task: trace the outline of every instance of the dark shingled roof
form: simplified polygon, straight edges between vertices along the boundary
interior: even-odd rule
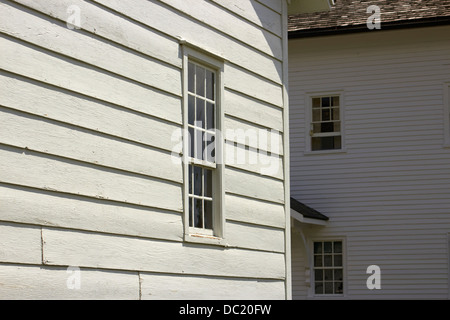
[[[325,220],[325,221],[329,220],[329,218],[312,208],[307,206],[306,205],[291,197],[290,200],[290,207],[294,210],[303,215],[303,217],[321,220]]]
[[[413,0],[409,1],[401,0],[365,0],[361,1],[349,0],[336,0],[336,5],[332,7],[330,11],[302,14],[289,16],[288,28],[290,37],[301,37],[350,32],[367,31],[368,29],[366,24],[367,20],[373,13],[367,13],[367,8],[371,5],[376,5],[380,7],[381,13],[381,29],[388,29],[436,25],[450,24],[450,0]]]

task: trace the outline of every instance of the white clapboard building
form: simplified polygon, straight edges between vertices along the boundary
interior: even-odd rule
[[[292,214],[292,290],[294,299],[336,298],[341,299],[447,299],[449,295],[450,176],[450,100],[450,1],[365,1],[337,0],[335,6],[328,12],[291,16],[289,23],[289,62],[291,195],[293,199]]]
[[[45,0],[1,0],[0,5],[0,299],[287,299],[291,297],[288,145],[287,60],[287,11],[294,13],[328,8],[328,0],[151,0]]]

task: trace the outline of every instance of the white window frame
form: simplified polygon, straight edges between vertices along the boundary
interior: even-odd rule
[[[346,153],[345,138],[345,114],[344,110],[345,102],[345,96],[343,90],[335,90],[333,91],[328,91],[314,92],[306,93],[305,98],[305,104],[306,108],[305,113],[305,154],[317,155],[318,154],[341,153]],[[340,130],[341,142],[341,149],[319,150],[312,151],[312,135],[311,133],[313,129],[312,124],[313,120],[312,103],[312,98],[326,97],[339,96],[339,112],[341,131]]]
[[[450,81],[443,84],[443,97],[444,117],[444,147],[449,148],[450,148]]]
[[[182,51],[183,67],[182,72],[183,82],[183,131],[185,136],[188,137],[188,63],[190,61],[214,71],[216,75],[215,83],[216,87],[215,114],[215,128],[218,133],[215,137],[215,163],[194,159],[189,157],[189,142],[187,138],[183,140],[183,156],[184,186],[183,190],[184,200],[183,222],[184,226],[184,241],[189,242],[221,245],[225,245],[225,229],[223,174],[224,170],[223,159],[223,144],[221,132],[222,132],[224,118],[223,103],[223,88],[224,60],[202,49],[183,40],[184,41],[180,41]],[[189,220],[189,165],[193,165],[213,170],[213,223],[212,230],[190,227]]]
[[[347,242],[345,237],[319,237],[315,238],[310,238],[308,245],[310,258],[309,256],[310,284],[311,284],[308,291],[308,297],[316,299],[342,299],[347,297]],[[342,242],[342,257],[343,279],[343,294],[315,294],[315,282],[314,253],[314,242],[332,242],[334,241],[338,241]]]

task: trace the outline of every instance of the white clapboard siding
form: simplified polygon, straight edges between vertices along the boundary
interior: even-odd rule
[[[87,34],[70,30],[65,23],[56,23],[44,15],[31,14],[29,10],[23,11],[2,3],[0,7],[5,17],[0,23],[0,32],[4,33],[47,49],[81,61],[127,78],[179,96],[181,95],[181,73],[179,68],[163,64],[159,61],[151,59],[147,56],[139,55],[134,51],[124,49]]]
[[[182,169],[180,165],[172,161],[172,155],[168,152],[163,152],[145,147],[132,144],[103,136],[94,132],[68,126],[64,126],[59,123],[42,118],[25,114],[0,107],[0,120],[3,124],[0,128],[0,143],[6,144],[18,147],[64,157],[144,175],[166,179],[182,183]],[[157,168],[149,159],[161,163]]]
[[[135,300],[139,299],[139,278],[137,273],[127,272],[109,272],[100,270],[84,269],[77,269],[77,266],[71,266],[68,268],[49,268],[40,266],[8,265],[0,264],[0,277],[2,284],[0,287],[0,299],[11,300],[39,300],[43,299],[50,300],[124,300]],[[79,276],[79,283],[77,278],[70,278]]]
[[[270,251],[283,253],[285,245],[284,230],[276,228],[262,226],[258,226],[228,221],[225,227],[226,230],[227,246],[232,247],[239,247],[259,250],[266,251]]]
[[[277,13],[256,1],[227,0],[211,0],[224,7],[241,16],[251,22],[256,24],[273,33],[281,37],[282,33],[282,22],[281,16],[278,12]]]
[[[160,0],[165,3],[181,11],[186,15],[194,17],[200,21],[240,41],[277,59],[282,60],[282,51],[281,38],[257,27],[241,19],[217,6],[211,2],[207,1],[187,0]],[[246,33],[241,31],[246,29]]]
[[[283,228],[285,227],[284,214],[284,207],[283,205],[235,195],[230,194],[226,194],[225,197],[226,209],[227,207],[226,216],[227,220],[239,221],[261,225]]]
[[[381,34],[360,34],[290,41],[290,99],[291,155],[291,195],[329,217],[327,226],[319,228],[305,228],[307,238],[329,239],[346,237],[346,299],[447,299],[449,291],[448,250],[448,236],[450,229],[450,149],[443,147],[444,139],[443,102],[443,83],[450,80],[450,28],[445,27],[399,30]],[[305,118],[305,93],[343,91],[345,152],[317,154],[305,153],[306,129],[310,127]],[[381,290],[369,290],[366,285],[367,277],[366,268],[374,264],[381,268]],[[307,298],[307,289],[292,285],[298,298]],[[302,268],[300,259],[292,268]],[[332,51],[322,49],[332,47]]]
[[[217,54],[234,63],[239,66],[256,73],[279,84],[282,82],[281,77],[282,63],[278,60],[265,55],[258,51],[235,41],[235,40],[227,35],[213,29],[206,25],[201,24],[179,11],[153,1],[149,1],[135,0],[132,6],[122,1],[112,0],[95,0],[95,2],[102,4],[122,14],[151,27],[157,29],[174,38],[182,38],[212,53]]]
[[[166,36],[154,29],[144,28],[130,21],[104,9],[88,2],[81,0],[55,0],[43,2],[31,0],[13,0],[18,3],[66,23],[70,15],[67,10],[73,6],[80,9],[80,28],[90,33],[97,35],[121,45],[137,51],[146,55],[171,64],[181,68],[181,60],[179,56],[179,43],[174,39]]]
[[[301,299],[305,299],[307,296],[308,287],[309,283],[307,277],[306,270],[309,269],[309,265],[306,254],[305,248],[300,233],[295,229],[291,229],[291,238],[292,244],[291,248],[292,278],[292,297],[294,300]]]
[[[258,199],[270,201],[276,203],[284,203],[284,185],[282,181],[267,177],[234,169],[230,168],[226,168],[224,173],[225,185],[225,191],[231,193]]]
[[[154,209],[111,202],[104,200],[63,194],[56,192],[17,187],[13,188],[9,186],[0,185],[0,220],[35,225],[51,226],[65,228],[142,237],[180,241],[183,236],[182,218],[179,213],[175,213]]]
[[[0,222],[0,262],[31,263],[39,264],[42,263],[41,236],[41,227],[19,225],[15,224]],[[3,206],[3,200],[2,202],[2,208]]]
[[[282,122],[283,113],[282,109],[266,103],[264,103],[259,100],[254,99],[241,93],[230,90],[224,90],[223,106],[225,114],[251,122],[272,129],[282,132],[283,130],[283,120]]]
[[[2,145],[0,151],[0,182],[28,186],[46,190],[50,190],[118,201],[177,211],[182,211],[182,194],[180,185],[132,174],[81,163],[74,161],[33,152],[20,148],[9,147]]]
[[[89,96],[120,105],[167,120],[177,123],[181,123],[181,103],[180,98],[165,94],[159,91],[106,74],[80,63],[66,59],[24,44],[19,44],[11,39],[1,35],[0,44],[3,49],[0,54],[0,69],[12,72],[54,85],[85,94]]]
[[[44,263],[48,265],[76,265],[82,267],[89,267],[113,269],[176,273],[223,276],[230,276],[255,278],[283,279],[285,274],[284,256],[283,254],[250,250],[217,248],[198,245],[185,245],[175,242],[168,242],[100,234],[43,228],[43,255]]]
[[[181,276],[141,273],[140,272],[142,299],[147,300],[159,299],[166,300],[191,300],[193,296],[202,300],[247,300],[251,299],[262,300],[273,300],[284,299],[284,283],[280,281],[273,281],[247,280],[232,278],[227,279],[214,277],[188,276],[187,275]]]
[[[180,126],[145,115],[122,107],[97,100],[66,90],[51,86],[35,81],[0,71],[0,86],[10,94],[0,95],[0,105],[66,123],[135,142],[169,151],[172,151],[171,136]],[[166,173],[170,175],[176,172]]]
[[[282,5],[280,1],[274,0],[254,0],[261,3],[275,11],[279,13],[281,13],[282,7]]]

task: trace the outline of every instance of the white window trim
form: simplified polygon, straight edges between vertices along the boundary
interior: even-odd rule
[[[220,135],[215,136],[216,149],[215,177],[213,187],[215,191],[213,195],[214,201],[213,233],[206,230],[195,228],[189,226],[189,179],[188,175],[189,171],[190,158],[187,151],[183,153],[183,161],[184,183],[183,188],[184,208],[183,213],[184,235],[184,241],[189,242],[196,243],[220,245],[226,245],[225,240],[224,194],[223,181],[223,174],[224,170],[223,159],[223,141]],[[212,69],[216,70],[217,74],[216,85],[216,122],[216,129],[221,132],[224,126],[223,95],[224,60],[220,57],[210,53],[181,39],[180,43],[182,51],[182,60],[183,67],[182,71],[183,95],[183,132],[187,133],[188,113],[188,62],[191,60]],[[191,164],[202,166],[206,168],[211,168],[209,163],[196,160]],[[183,139],[183,150],[188,150],[188,139]]]
[[[346,237],[340,236],[333,237],[313,237],[308,239],[309,257],[310,282],[310,286],[308,289],[308,299],[321,299],[325,300],[330,299],[345,299],[347,296],[347,289],[348,285],[347,280],[347,244]],[[314,263],[314,242],[319,242],[322,241],[342,241],[342,248],[343,270],[343,286],[344,286],[342,294],[315,294]]]
[[[345,136],[345,99],[344,90],[335,90],[333,91],[328,91],[312,92],[306,93],[305,98],[305,148],[304,155],[310,155],[333,154],[346,153]],[[340,103],[339,110],[341,125],[341,149],[326,150],[322,150],[312,151],[311,144],[311,137],[310,133],[312,120],[312,98],[317,97],[322,97],[325,96],[340,96]]]
[[[450,148],[450,81],[443,84],[443,97],[444,117],[444,143],[443,147],[448,148]]]

